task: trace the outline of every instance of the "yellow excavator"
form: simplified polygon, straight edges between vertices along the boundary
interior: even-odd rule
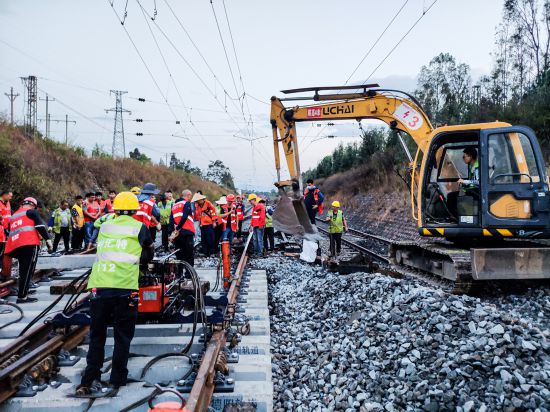
[[[536,239],[550,239],[550,199],[549,184],[542,152],[534,132],[526,126],[515,126],[499,121],[484,123],[434,127],[418,101],[410,94],[397,90],[380,88],[377,84],[356,86],[314,87],[281,91],[286,95],[298,93],[305,95],[271,99],[271,121],[278,188],[281,196],[273,217],[275,228],[286,233],[308,236],[315,235],[317,229],[309,222],[303,201],[296,122],[375,119],[383,122],[398,133],[400,141],[410,160],[410,192],[412,216],[417,223],[420,237],[444,238],[448,241],[394,242],[390,252],[395,263],[411,266],[467,285],[478,279],[550,278],[550,247]],[[289,180],[281,180],[280,147],[284,153],[290,176]],[[417,145],[416,155],[412,156],[401,133],[407,133]],[[309,104],[285,107],[283,102],[310,100]],[[470,248],[460,247],[456,244],[476,245]],[[466,163],[466,154],[474,159]]]

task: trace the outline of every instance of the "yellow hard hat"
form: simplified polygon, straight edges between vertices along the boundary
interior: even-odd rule
[[[139,208],[139,202],[135,194],[128,192],[120,192],[115,198],[113,207],[115,211],[137,211]]]
[[[339,209],[340,205],[340,202],[338,201],[333,201],[332,203],[332,207],[338,207]]]
[[[250,193],[247,199],[249,201],[253,200],[257,200],[257,196],[255,194],[251,193],[251,195]]]
[[[136,195],[141,193],[141,189],[139,187],[135,186],[130,189],[130,192]]]

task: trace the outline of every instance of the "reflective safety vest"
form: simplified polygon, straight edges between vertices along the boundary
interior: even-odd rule
[[[0,201],[0,216],[3,218],[2,223],[3,228],[7,230],[9,226],[9,224],[11,217],[11,206],[9,200],[8,202],[4,204],[4,202]]]
[[[314,200],[316,205],[318,205],[318,206],[317,210],[319,215],[322,215],[323,213],[323,204],[319,204],[319,192],[320,192],[318,188],[315,188],[313,194]],[[310,190],[306,187],[304,190],[304,197],[306,197],[308,195],[309,191]]]
[[[89,203],[87,199],[85,202],[86,208],[87,213],[93,214],[97,214],[99,212],[100,208],[99,204],[96,202]],[[92,219],[85,215],[84,216],[84,221],[87,222],[92,222],[96,219]]]
[[[203,226],[209,225],[218,220],[218,216],[214,207],[208,200],[205,200],[201,208],[197,201],[195,204],[196,215],[196,219],[200,221],[200,225]]]
[[[240,221],[244,220],[244,205],[242,202],[238,202],[236,205],[237,217],[238,221]]]
[[[109,199],[105,200],[105,206],[107,207],[108,211],[108,213],[114,213],[114,210],[113,203],[115,203],[110,200],[112,199]],[[104,206],[103,211],[105,208]]]
[[[99,229],[103,223],[104,223],[108,220],[112,219],[116,216],[114,213],[111,213],[104,215],[97,219],[94,223],[94,228]]]
[[[344,230],[343,215],[342,211],[340,210],[335,214],[333,210],[329,210],[328,216],[330,219],[328,225],[329,226],[328,230],[330,234],[339,233],[343,233]]]
[[[142,222],[138,221],[127,215],[120,215],[113,219],[109,219],[101,226],[98,237],[96,262],[93,265],[91,274],[88,283],[88,289],[97,288],[108,288],[138,290],[139,265],[142,248],[139,242],[138,236],[142,226]]]
[[[224,231],[226,226],[227,221],[226,217],[222,218],[220,214],[225,213],[223,209],[223,206],[219,205],[216,205],[215,207],[217,215],[217,222]]]
[[[238,231],[237,230],[238,225],[237,220],[237,213],[235,209],[230,215],[223,218],[223,227],[224,231],[227,227],[227,223],[229,219],[231,230],[234,232]],[[223,214],[228,213],[230,209],[228,205],[222,205],[221,208],[222,208],[222,212]]]
[[[257,227],[261,228],[265,227],[265,223],[266,215],[265,208],[262,204],[258,203],[253,207],[251,219],[251,226],[253,227]]]
[[[15,249],[24,246],[34,245],[36,246],[40,245],[40,236],[35,227],[35,222],[31,219],[27,217],[26,212],[31,209],[27,206],[23,206],[17,210],[10,220],[10,231],[5,248],[5,253],[8,254]]]
[[[165,206],[161,200],[160,202],[156,203],[160,210],[160,221],[161,225],[168,225],[169,223],[170,217],[174,203],[173,201],[166,201],[166,202]]]
[[[186,201],[181,201],[176,203],[172,208],[172,215],[176,228],[179,224],[183,215],[183,211]],[[191,212],[188,216],[186,220],[182,225],[182,229],[190,231],[190,232],[195,233],[195,229],[193,217]]]
[[[272,216],[268,213],[266,213],[265,220],[265,227],[268,228],[273,228],[273,220]]]
[[[62,218],[61,216],[62,212],[60,208],[59,208],[54,211],[53,218],[53,232],[57,234],[61,233],[61,228]],[[63,212],[67,213],[68,219],[68,225],[69,231],[72,231],[72,226],[70,221],[71,217],[71,214],[69,209],[67,209]]]
[[[146,225],[147,227],[151,226],[152,217],[152,213],[154,205],[154,202],[149,199],[139,203],[139,210],[133,215],[134,219]]]

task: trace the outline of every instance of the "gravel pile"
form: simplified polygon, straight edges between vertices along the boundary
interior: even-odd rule
[[[550,411],[550,332],[548,328],[550,301],[548,289],[533,292],[531,298],[515,302],[511,296],[496,301],[466,296],[457,296],[426,286],[414,279],[396,279],[377,274],[360,273],[342,276],[291,259],[273,258],[253,260],[253,266],[268,270],[270,287],[271,334],[273,360],[274,408],[278,411],[340,410],[344,411],[443,410],[468,411],[519,410]]]

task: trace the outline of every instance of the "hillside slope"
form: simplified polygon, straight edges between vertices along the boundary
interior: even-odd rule
[[[200,190],[211,199],[219,197],[224,190],[214,183],[202,180],[200,177],[179,171],[174,171],[165,167],[128,159],[119,159],[88,157],[82,151],[51,140],[38,138],[32,139],[26,137],[19,128],[0,122],[0,189],[13,189],[15,202],[27,196],[33,196],[44,202],[47,208],[55,207],[61,199],[72,199],[74,195],[99,190],[105,192],[112,188],[117,191],[128,190],[133,186],[140,186],[147,182],[153,182],[163,190],[168,189],[179,192],[187,188],[193,191]]]

